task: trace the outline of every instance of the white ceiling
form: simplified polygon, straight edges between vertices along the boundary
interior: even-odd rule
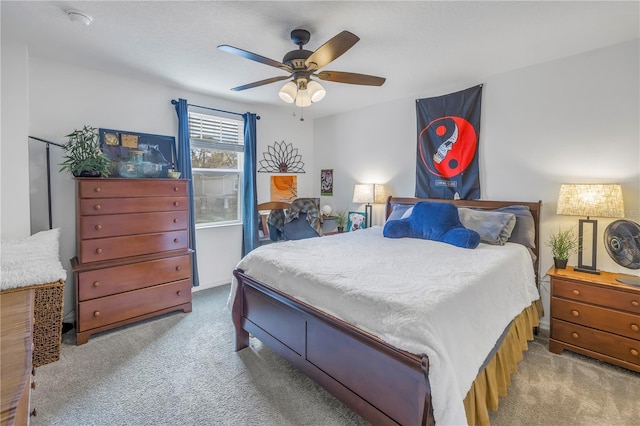
[[[382,88],[322,82],[327,91],[326,99],[305,109],[305,117],[318,117],[404,97],[459,82],[481,82],[487,76],[639,38],[640,1],[570,1],[566,2],[478,1],[431,2],[427,1],[253,1],[159,1],[1,1],[2,37],[10,35],[27,41],[30,54],[178,87],[244,103],[286,105],[277,97],[282,82],[234,93],[230,88],[276,76],[287,75],[284,71],[218,50],[217,45],[228,44],[281,62],[285,53],[296,48],[289,36],[291,29],[302,28],[311,31],[311,40],[305,49],[314,50],[344,29],[354,33],[362,39],[350,50],[323,69],[376,75],[388,78]],[[76,8],[92,16],[95,21],[88,27],[70,21],[64,9]]]

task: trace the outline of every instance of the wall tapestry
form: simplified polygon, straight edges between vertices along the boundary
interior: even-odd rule
[[[333,169],[322,169],[321,172],[321,191],[320,196],[333,196]]]
[[[416,197],[448,199],[480,199],[480,187],[478,157],[480,127],[482,84],[462,91],[434,98],[418,99],[416,104],[418,137],[417,146],[416,179]]]
[[[275,142],[273,146],[268,146],[267,152],[263,152],[263,159],[259,161],[260,167],[257,172],[280,173],[305,173],[303,168],[304,164],[301,160],[301,156],[298,152],[298,149],[293,147],[291,143],[286,144],[283,140],[282,142]]]
[[[297,176],[271,176],[271,201],[281,201],[290,202],[294,201],[297,197]]]

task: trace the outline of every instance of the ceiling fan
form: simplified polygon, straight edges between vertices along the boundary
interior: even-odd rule
[[[305,107],[321,100],[326,93],[323,87],[310,77],[314,76],[321,80],[342,83],[373,86],[380,86],[385,83],[385,78],[363,74],[335,71],[320,71],[320,69],[339,57],[352,47],[360,40],[358,36],[348,31],[342,31],[313,52],[302,48],[310,39],[310,32],[303,29],[296,29],[291,32],[291,41],[300,47],[287,53],[281,62],[276,61],[254,53],[228,45],[218,45],[219,49],[242,57],[274,67],[290,73],[288,76],[275,77],[232,88],[233,91],[240,91],[288,79],[292,79],[283,86],[279,93],[280,97],[286,102],[291,103],[295,102],[297,106]]]

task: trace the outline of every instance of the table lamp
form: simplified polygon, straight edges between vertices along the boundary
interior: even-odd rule
[[[589,218],[593,216],[598,217],[616,218],[624,217],[624,206],[621,187],[619,184],[562,184],[558,199],[557,214],[568,215],[586,216],[586,219],[579,219],[579,239],[578,264],[573,270],[595,274],[601,274],[596,265],[597,221]],[[592,227],[591,264],[583,264],[583,255],[585,250],[584,239],[584,227]]]
[[[354,190],[353,203],[366,204],[365,208],[365,212],[367,219],[367,227],[372,227],[372,207],[371,203],[381,204],[385,202],[385,195],[384,186],[381,184],[356,184]]]

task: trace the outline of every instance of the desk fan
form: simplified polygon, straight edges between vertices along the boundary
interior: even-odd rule
[[[631,269],[640,269],[640,225],[634,222],[626,220],[616,220],[609,225],[605,230],[604,235],[604,244],[607,251],[610,256],[615,262],[624,267]],[[617,281],[631,285],[640,286],[640,277],[632,275],[623,275],[616,278]]]

